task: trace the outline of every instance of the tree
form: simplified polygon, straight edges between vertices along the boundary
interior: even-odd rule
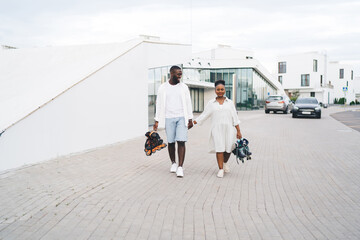
[[[295,91],[291,93],[291,97],[290,100],[295,102],[299,96],[300,94],[298,90]]]

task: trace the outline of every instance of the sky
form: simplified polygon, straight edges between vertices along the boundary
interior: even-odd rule
[[[360,75],[360,0],[274,0],[270,1],[260,0],[249,1],[245,0],[197,0],[169,1],[155,0],[149,1],[139,0],[7,0],[0,0],[0,45],[8,45],[20,48],[122,42],[135,38],[142,34],[147,35],[158,36],[164,41],[192,44],[194,52],[215,48],[219,44],[229,45],[235,48],[253,51],[257,59],[271,72],[276,72],[277,56],[312,51],[326,53],[329,60],[353,65],[355,77]]]

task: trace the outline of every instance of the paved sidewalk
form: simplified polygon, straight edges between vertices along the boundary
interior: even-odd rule
[[[215,156],[207,153],[207,138],[209,123],[190,130],[183,180],[169,173],[170,163],[167,156],[167,150],[163,150],[150,157],[146,157],[143,151],[144,137],[69,157],[65,157],[1,174],[0,179],[0,239],[189,239],[339,239],[360,239],[360,133],[342,124],[328,115],[344,109],[331,107],[323,110],[322,119],[292,119],[290,114],[266,114],[262,111],[239,112],[242,133],[250,142],[250,148],[253,153],[253,160],[237,165],[233,155],[230,160],[231,171],[222,179],[216,178],[217,168]],[[165,138],[164,131],[159,133]]]

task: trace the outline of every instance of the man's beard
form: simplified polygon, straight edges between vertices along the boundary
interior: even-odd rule
[[[175,83],[179,83],[180,81],[175,75],[172,79],[172,82]]]

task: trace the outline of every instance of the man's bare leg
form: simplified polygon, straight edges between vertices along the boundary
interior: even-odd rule
[[[185,150],[186,150],[185,146],[185,142],[181,141],[176,142],[178,143],[178,151],[179,163],[179,167],[182,167],[184,162],[185,156]]]

